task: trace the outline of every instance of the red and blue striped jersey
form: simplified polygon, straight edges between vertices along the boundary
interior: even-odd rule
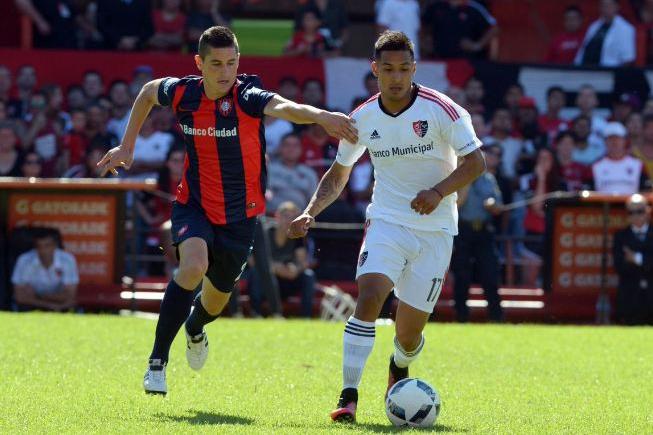
[[[172,107],[182,130],[187,151],[183,176],[177,190],[176,202],[200,207],[213,224],[229,224],[265,213],[265,199],[266,175],[264,126],[262,120],[264,107],[275,94],[261,89],[259,79],[255,76],[239,75],[231,91],[222,98],[211,100],[205,95],[202,76],[187,76],[181,79],[168,77],[161,81],[158,92],[158,98],[161,105]]]

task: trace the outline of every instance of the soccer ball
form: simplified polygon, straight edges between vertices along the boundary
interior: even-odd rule
[[[433,425],[439,414],[441,404],[440,397],[436,389],[431,386],[423,380],[411,378],[407,378],[400,381],[393,385],[387,394],[386,403],[386,413],[389,419],[395,426],[428,427]]]

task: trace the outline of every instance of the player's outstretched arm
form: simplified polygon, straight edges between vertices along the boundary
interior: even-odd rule
[[[461,189],[471,183],[485,171],[485,159],[480,149],[476,149],[462,158],[462,163],[447,177],[435,186],[430,189],[420,191],[411,203],[411,208],[421,215],[429,214],[435,210],[444,197]]]
[[[305,124],[316,123],[322,126],[330,136],[336,137],[338,139],[344,139],[352,143],[357,143],[358,139],[358,132],[354,125],[355,121],[345,114],[336,112],[331,112],[313,107],[309,105],[295,103],[276,94],[267,104],[264,109],[264,114],[284,119],[296,124]]]
[[[123,167],[128,170],[133,161],[134,148],[136,139],[141,128],[150,111],[154,105],[158,104],[158,91],[160,83],[164,79],[156,79],[145,84],[137,96],[132,108],[124,136],[120,145],[108,151],[102,159],[96,165],[102,169],[101,176],[103,176],[109,171],[117,175],[116,167]]]
[[[288,230],[288,237],[295,238],[305,237],[316,216],[338,198],[347,183],[353,166],[344,166],[335,161],[321,179],[316,190],[304,212],[292,222]]]

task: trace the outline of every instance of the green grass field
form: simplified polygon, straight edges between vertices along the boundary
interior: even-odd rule
[[[23,433],[268,433],[273,434],[362,433],[395,432],[385,417],[383,402],[393,327],[378,326],[376,344],[363,379],[359,408],[359,423],[350,427],[330,424],[328,417],[340,389],[341,324],[295,321],[261,320],[218,320],[207,328],[211,342],[211,353],[204,369],[197,374],[186,366],[182,336],[175,341],[168,370],[168,397],[145,396],[141,382],[155,327],[153,320],[115,316],[19,314],[0,314],[0,434]],[[435,430],[450,433],[488,433],[653,434],[653,328],[516,326],[429,324],[425,352],[412,367],[412,373],[436,385],[444,403]]]
[[[244,19],[237,19],[233,21],[233,30],[238,35],[238,39],[241,52],[244,55],[257,56],[280,56],[285,46],[291,38],[293,31],[293,22],[290,20],[266,20]]]

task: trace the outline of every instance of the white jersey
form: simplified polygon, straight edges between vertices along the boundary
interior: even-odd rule
[[[443,231],[456,236],[458,218],[455,193],[445,197],[430,215],[420,215],[411,208],[410,204],[419,191],[433,187],[452,173],[457,166],[457,157],[466,155],[480,147],[482,142],[476,137],[468,112],[442,93],[416,84],[413,98],[408,107],[396,114],[388,113],[381,103],[379,95],[374,96],[353,111],[351,115],[356,121],[359,137],[358,144],[352,144],[344,140],[340,142],[336,161],[343,166],[352,166],[367,148],[373,164],[375,180],[372,201],[367,210],[367,219],[380,219],[422,231]]]
[[[631,156],[625,156],[623,159],[615,160],[605,157],[593,164],[592,169],[594,180],[595,190],[599,192],[618,194],[629,194],[638,193],[642,174],[643,165],[642,161]]]

